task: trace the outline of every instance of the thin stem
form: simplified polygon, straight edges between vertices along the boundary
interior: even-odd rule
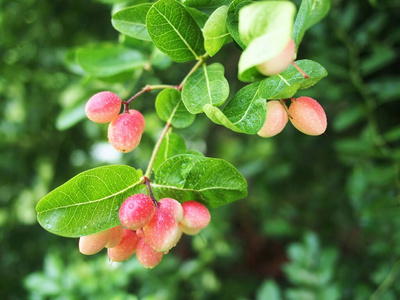
[[[151,186],[151,181],[148,177],[144,176],[144,178],[143,176],[144,182],[150,195],[150,197],[152,200],[156,208],[158,208],[158,203],[154,196]]]
[[[310,77],[303,71],[305,70],[302,70],[293,60],[292,64],[301,74],[305,79],[307,79]]]
[[[293,118],[290,114],[287,106],[286,105],[285,100],[283,99],[281,99],[279,100],[288,116],[290,119],[294,119]]]
[[[178,89],[181,90],[186,81],[188,77],[196,71],[207,59],[209,57],[208,54],[204,54],[206,55],[201,56],[199,60],[193,67],[189,72],[178,86]]]
[[[400,265],[400,261],[397,261],[394,265],[389,273],[385,279],[380,285],[370,298],[370,300],[372,300],[381,299],[381,298],[383,294],[393,283],[396,278],[396,276],[398,273]]]
[[[167,122],[153,150],[153,152],[151,158],[144,176],[148,178],[152,177],[151,176],[152,169],[155,161],[155,159],[161,145],[162,141],[167,133],[169,128],[171,127],[171,123],[169,122]]]

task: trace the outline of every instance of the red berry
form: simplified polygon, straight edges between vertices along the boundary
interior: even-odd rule
[[[296,46],[292,38],[289,42],[283,51],[276,56],[269,60],[257,66],[258,71],[264,75],[269,76],[275,75],[281,73],[286,70],[289,66],[294,60],[296,56]]]
[[[110,122],[115,119],[118,115],[121,107],[121,99],[114,93],[108,91],[104,91],[96,94],[91,97],[86,104],[85,108],[85,112],[88,118],[94,122],[99,123],[106,123]]]
[[[194,201],[189,201],[182,204],[183,212],[184,212],[184,216],[180,223],[181,230],[185,233],[191,235],[197,234],[200,230],[208,226],[211,219],[210,213],[208,209],[202,204],[198,202]]]
[[[270,137],[274,136],[278,134],[283,130],[286,125],[288,121],[288,116],[282,104],[278,100],[267,101],[267,113],[265,122],[263,126],[258,133],[261,137]]]
[[[99,252],[100,251],[105,247],[109,240],[110,236],[110,230],[104,230],[106,231],[99,232],[91,235],[85,236],[80,237],[79,242],[79,251],[83,254],[88,255],[92,255]]]
[[[320,135],[326,131],[327,125],[327,118],[323,108],[317,101],[309,97],[299,97],[292,102],[289,108],[289,112],[292,118],[290,120],[294,127],[300,131],[308,135]]]
[[[172,215],[167,212],[160,209],[157,209],[155,214],[152,220],[143,228],[146,242],[155,250],[160,252],[164,252],[170,249],[175,246],[178,241],[179,237],[179,228],[178,224],[176,220]]]
[[[154,215],[156,209],[154,204],[152,200],[148,195],[139,193],[129,197],[122,204],[119,213],[119,218],[122,225],[127,228],[134,230],[141,228],[151,221]]]
[[[183,211],[182,206],[177,200],[170,198],[164,198],[160,200],[159,199],[158,205],[159,203],[159,209],[163,210],[174,216],[176,220],[178,223],[182,220],[183,216]]]
[[[120,225],[109,229],[110,233],[109,239],[107,244],[104,246],[107,248],[112,248],[118,245],[122,238],[123,234],[123,229],[122,225]]]
[[[111,145],[117,150],[123,152],[129,152],[135,149],[138,145],[140,143],[141,137],[145,127],[145,122],[143,117],[140,112],[133,110],[129,110],[129,113],[123,113],[121,114],[109,124],[108,131],[108,139]]]
[[[139,240],[135,232],[129,229],[123,229],[123,234],[122,238],[120,242],[117,246],[112,248],[108,248],[108,255],[110,259],[110,260],[118,262],[124,261],[130,258],[134,253],[137,247],[137,244]]]
[[[151,269],[158,265],[161,261],[164,254],[162,252],[158,252],[156,251],[147,244],[144,238],[143,238],[139,240],[136,251],[136,256],[139,262],[145,267],[149,269]]]

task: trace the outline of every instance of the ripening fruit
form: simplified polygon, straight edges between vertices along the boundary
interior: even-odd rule
[[[323,108],[317,101],[309,97],[299,97],[292,102],[289,108],[289,113],[292,117],[290,120],[294,127],[305,134],[314,136],[323,134],[327,127],[327,118]]]
[[[210,213],[208,209],[202,204],[198,202],[194,201],[189,201],[182,204],[184,216],[180,223],[180,226],[183,232],[190,235],[194,235],[198,233],[202,229],[208,226],[211,219]]]
[[[177,222],[175,218],[169,213],[158,208],[155,213],[153,218],[143,229],[145,237],[146,242],[155,250],[161,252],[165,252],[169,250],[176,245],[179,239],[179,227]]]
[[[264,75],[269,76],[275,75],[285,71],[294,60],[296,56],[296,46],[292,38],[289,42],[283,51],[276,56],[265,62],[257,66],[258,71]]]
[[[136,256],[139,262],[145,267],[149,269],[151,269],[158,265],[161,261],[163,257],[164,254],[162,252],[158,252],[156,251],[147,244],[144,238],[143,238],[139,240],[136,251]]]
[[[112,248],[118,245],[120,242],[122,238],[123,234],[123,229],[122,225],[120,225],[109,229],[110,234],[109,239],[106,245],[104,246],[107,248]]]
[[[91,97],[86,104],[85,109],[86,116],[92,121],[98,123],[106,123],[110,122],[115,119],[118,115],[121,108],[121,99],[114,93],[108,91],[104,91],[96,94]]]
[[[135,231],[133,231],[129,229],[123,229],[123,234],[122,238],[120,242],[117,246],[112,248],[108,248],[108,255],[110,260],[118,262],[124,261],[130,258],[134,253],[137,247],[137,246],[139,239],[136,234]]]
[[[264,137],[270,137],[274,136],[278,134],[283,130],[286,125],[288,121],[288,116],[282,104],[279,100],[267,101],[267,113],[265,122],[263,126],[258,133],[259,136]]]
[[[108,139],[111,145],[117,150],[125,153],[131,151],[137,147],[140,142],[142,134],[144,130],[145,126],[145,121],[141,113],[135,110],[129,110],[129,112],[121,114],[109,124],[108,131]]]
[[[110,235],[110,230],[104,230],[106,231],[99,232],[91,235],[85,236],[80,237],[79,242],[79,251],[83,254],[88,255],[92,255],[99,252],[100,251],[104,248],[109,241]]]
[[[144,227],[148,223],[149,223],[155,214],[156,208],[152,200],[148,195],[139,193],[129,197],[123,202],[119,211],[119,218],[122,225],[127,228],[134,230]]]
[[[177,200],[170,198],[164,198],[160,200],[159,199],[158,205],[159,203],[159,209],[163,210],[175,217],[175,219],[178,223],[182,220],[183,216],[183,211],[182,206]]]

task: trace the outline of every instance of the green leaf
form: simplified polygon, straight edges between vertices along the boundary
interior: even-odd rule
[[[266,78],[261,82],[260,89],[260,96],[266,99],[282,99],[291,97],[300,89],[306,89],[316,84],[320,80],[327,75],[327,71],[319,64],[310,60],[300,60],[295,62],[310,78],[305,78],[292,64],[287,70],[280,74]]]
[[[111,165],[109,166],[95,168],[81,173],[51,192],[41,199],[36,208],[38,220],[41,226],[52,233],[63,236],[70,237],[76,237],[88,235],[105,230],[120,224],[118,216],[118,210],[122,202],[129,196],[138,192],[140,188],[140,180],[142,172],[131,167],[122,165]]]
[[[258,290],[256,295],[256,299],[258,300],[262,300],[266,299],[271,300],[278,300],[282,299],[281,297],[281,293],[279,287],[274,281],[270,280],[266,280]]]
[[[115,13],[112,17],[112,24],[114,28],[123,34],[127,35],[134,38],[142,40],[151,41],[151,39],[147,31],[146,26],[146,15],[151,6],[149,3],[145,3],[126,8]]]
[[[193,114],[197,114],[203,112],[203,105],[209,104],[216,106],[222,105],[229,96],[229,84],[224,75],[224,67],[218,63],[207,66],[205,64],[188,77],[182,89],[182,99],[188,111]]]
[[[204,42],[201,30],[189,12],[178,2],[174,0],[160,0],[153,4],[147,14],[146,22],[148,32],[153,42],[161,51],[165,53],[173,60],[177,62],[183,62],[199,58],[204,52],[203,42]]]
[[[111,76],[135,69],[144,66],[147,62],[142,53],[133,49],[127,48],[121,45],[113,44],[98,44],[84,48],[77,49],[76,57],[77,61],[84,70],[93,77],[106,77]]]
[[[174,127],[179,128],[185,128],[189,126],[193,123],[195,119],[195,115],[191,114],[187,110],[181,99],[181,94],[179,90],[175,89],[165,89],[158,94],[155,105],[158,116],[164,121],[170,121]]]
[[[202,12],[195,8],[189,7],[185,7],[186,9],[190,14],[196,22],[200,28],[203,28],[205,24],[209,17],[208,15]]]
[[[241,8],[252,3],[252,1],[246,0],[234,0],[229,6],[227,14],[226,26],[228,31],[237,44],[243,49],[247,48],[241,40],[239,33],[239,12]]]
[[[306,30],[324,18],[329,11],[330,7],[330,0],[302,0],[293,28],[292,37],[298,47],[301,42]]]
[[[56,123],[56,128],[59,130],[65,130],[73,126],[86,117],[85,112],[85,105],[87,104],[79,104],[79,105],[69,108],[63,109],[61,113],[57,116]]]
[[[229,33],[226,27],[226,20],[228,8],[227,6],[221,6],[213,12],[207,21],[204,27],[203,34],[204,35],[205,49],[210,56],[215,55],[221,48],[229,37]]]
[[[243,52],[239,61],[239,79],[245,81],[253,81],[258,79],[258,72],[254,67],[269,60],[282,52],[290,40],[292,31],[294,17],[296,9],[295,5],[291,2],[287,1],[264,1],[250,4],[242,8],[239,13],[239,28],[240,38],[247,47]]]
[[[214,8],[219,7],[223,5],[229,4],[231,0],[185,0],[184,3],[184,5],[189,7],[204,8]]]
[[[181,154],[173,157],[164,162],[159,168],[155,175],[155,182],[152,186],[157,198],[167,197],[171,197],[181,202],[192,200],[200,201],[212,207],[217,207],[242,198],[247,195],[247,183],[245,179],[236,168],[224,160],[204,157],[187,154]]]
[[[217,108],[207,105],[204,107],[204,111],[209,118],[214,122],[220,125],[222,125],[236,132],[251,134],[256,134],[262,127],[265,121],[267,109],[266,100],[260,96],[259,90],[260,82],[257,82],[246,86],[236,93],[235,95],[222,112]]]
[[[175,133],[169,132],[164,138],[161,144],[158,152],[155,159],[154,166],[153,166],[155,171],[158,171],[157,170],[162,163],[168,159],[176,155],[183,154],[187,151],[186,145],[184,140],[182,137]]]

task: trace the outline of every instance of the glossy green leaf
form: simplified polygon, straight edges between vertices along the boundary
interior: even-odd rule
[[[195,115],[189,113],[182,101],[180,91],[176,89],[165,89],[158,94],[155,105],[157,113],[161,120],[172,122],[173,127],[180,128],[184,128],[189,126],[193,123],[195,119]]]
[[[223,104],[229,95],[229,86],[228,82],[224,76],[224,68],[220,63],[215,63],[208,66],[204,64],[195,72],[188,77],[182,89],[182,99],[188,111],[193,114],[197,114],[203,112],[203,106],[207,104],[218,106]]]
[[[107,77],[115,75],[141,67],[145,65],[147,61],[141,52],[115,44],[101,44],[83,48],[77,50],[76,56],[77,61],[85,72],[94,77]]]
[[[200,28],[203,28],[205,24],[209,17],[208,15],[202,12],[195,8],[189,7],[185,7],[186,9],[190,14],[196,22]]]
[[[37,212],[38,220],[42,227],[54,234],[69,237],[76,237],[88,235],[111,228],[120,224],[118,216],[119,207],[124,200],[131,195],[138,192],[140,188],[140,180],[142,172],[131,167],[122,165],[111,165],[109,166],[95,168],[81,173],[51,192],[41,199],[36,208]]]
[[[152,4],[145,3],[126,8],[115,13],[112,17],[112,24],[114,28],[123,34],[127,35],[134,38],[142,40],[151,41],[151,39],[147,31],[146,24],[146,15]]]
[[[171,197],[181,202],[192,200],[200,201],[212,207],[217,207],[239,199],[244,198],[247,194],[247,183],[245,179],[234,166],[223,160],[198,156],[196,155],[185,154],[175,156],[167,160],[160,166],[155,175],[155,182],[152,184],[153,190],[158,198],[167,197]]]
[[[153,167],[156,172],[158,168],[164,161],[165,161],[173,156],[186,153],[187,148],[185,142],[183,138],[177,134],[172,132],[169,132],[164,138],[160,146],[158,153],[157,153]]]
[[[207,21],[204,27],[203,34],[204,35],[205,49],[210,56],[215,55],[221,48],[229,37],[229,33],[226,27],[226,20],[228,8],[227,6],[221,6],[213,12]]]
[[[265,121],[267,109],[266,100],[260,96],[259,87],[261,82],[257,82],[246,86],[236,93],[235,95],[225,108],[221,111],[217,108],[207,105],[203,108],[205,113],[213,122],[222,125],[236,132],[251,134],[256,134],[262,127]]]
[[[252,3],[252,1],[246,0],[234,0],[229,6],[227,14],[226,26],[228,31],[237,44],[243,49],[247,48],[246,47],[245,45],[241,40],[239,33],[239,12],[241,8]]]
[[[189,12],[178,2],[174,0],[160,0],[153,4],[147,14],[146,23],[148,32],[153,42],[161,51],[165,53],[173,60],[177,62],[183,62],[198,58],[204,53],[203,38],[201,30]]]
[[[258,78],[255,66],[269,60],[282,52],[290,40],[296,8],[292,2],[288,1],[264,1],[250,4],[242,8],[239,13],[239,28],[240,38],[247,47],[243,52],[239,61],[239,79],[245,81],[254,81]]]
[[[292,36],[297,46],[298,47],[303,37],[306,30],[324,18],[329,11],[330,7],[330,0],[302,0],[293,28]]]
[[[184,5],[189,7],[204,8],[215,8],[224,5],[229,4],[231,0],[185,0],[184,3]]]
[[[327,75],[326,69],[316,62],[309,60],[300,60],[295,62],[310,78],[305,78],[292,64],[287,70],[280,74],[266,78],[261,82],[260,89],[260,95],[266,99],[282,99],[291,97],[300,89],[306,89],[316,84],[320,80]]]

